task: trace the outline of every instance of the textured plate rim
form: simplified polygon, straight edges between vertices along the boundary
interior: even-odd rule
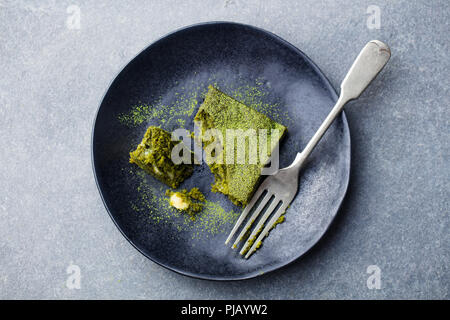
[[[313,248],[320,240],[329,229],[342,206],[344,200],[347,193],[350,178],[351,164],[351,140],[350,131],[345,113],[345,111],[342,111],[342,119],[344,126],[344,130],[347,131],[346,137],[348,146],[347,165],[347,173],[345,179],[344,191],[339,199],[339,204],[334,212],[331,211],[332,217],[329,223],[312,243],[312,245],[303,252],[291,259],[270,267],[265,272],[255,271],[241,276],[229,277],[205,275],[190,272],[170,266],[156,260],[141,250],[125,233],[119,225],[110,210],[104,198],[102,188],[99,183],[97,176],[94,146],[95,131],[97,122],[98,115],[104,100],[111,86],[127,67],[134,60],[143,53],[167,37],[174,35],[179,32],[210,25],[232,25],[251,29],[265,34],[281,43],[295,52],[302,57],[320,78],[323,83],[331,94],[333,101],[337,101],[338,95],[329,80],[317,65],[304,53],[299,49],[287,41],[275,34],[264,29],[250,25],[241,23],[226,21],[212,21],[193,24],[179,28],[162,36],[143,49],[123,65],[108,85],[101,99],[94,116],[91,135],[91,161],[95,182],[104,206],[114,224],[127,241],[139,252],[154,263],[167,269],[182,275],[197,279],[217,281],[236,281],[250,279],[267,274],[284,267],[298,260]]]

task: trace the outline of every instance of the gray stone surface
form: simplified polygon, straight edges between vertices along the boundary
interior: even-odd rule
[[[234,0],[184,1],[48,1],[0,1],[0,217],[0,298],[139,298],[162,299],[258,298],[263,299],[320,298],[450,298],[449,177],[449,34],[450,6],[447,0],[423,1],[349,1],[339,0],[303,1]],[[165,34],[183,26],[210,20],[227,20],[251,24],[272,31],[301,49],[314,60],[337,88],[360,48],[370,39],[379,39],[389,43],[393,54],[388,66],[359,100],[348,105],[347,113],[352,136],[352,172],[349,192],[337,220],[321,242],[304,258],[281,270],[249,281],[221,283],[191,279],[161,268],[141,255],[123,238],[106,213],[95,184],[90,160],[90,135],[94,116],[102,95],[117,72],[144,47]],[[381,271],[381,290],[371,290],[366,286],[368,265],[377,265]],[[72,264],[79,266],[81,273],[81,289],[68,289],[66,268]],[[381,11],[381,29],[368,29],[366,9],[370,5],[378,5]],[[66,9],[74,3],[80,10],[80,29],[70,29],[66,21],[74,12]]]

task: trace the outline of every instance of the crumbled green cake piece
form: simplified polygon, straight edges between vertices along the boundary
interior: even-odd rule
[[[197,187],[193,187],[189,192],[185,189],[177,192],[170,190],[166,190],[166,194],[169,198],[169,204],[175,208],[180,211],[184,211],[191,215],[191,218],[194,219],[195,213],[200,212],[203,208],[204,204],[206,200],[204,196]]]
[[[282,215],[275,221],[276,222],[272,225],[271,230],[275,228],[278,224],[283,223],[285,221],[285,217],[286,216]]]
[[[263,226],[260,227],[260,228],[254,236],[250,239],[249,240],[249,244],[247,248],[243,253],[244,254],[248,252],[248,251],[254,243],[254,242],[259,235],[263,229]],[[285,216],[283,215],[281,215],[274,223],[271,227],[269,231],[270,231],[276,227],[279,224],[283,223],[285,220]],[[262,241],[258,241],[256,246],[255,249],[259,249],[261,247],[262,243]],[[244,237],[245,237],[249,236],[248,235],[247,233],[247,236],[245,234]],[[233,248],[236,248],[236,246],[233,246]],[[268,235],[267,233],[266,238]],[[244,239],[239,239],[242,240]]]
[[[172,148],[180,142],[171,140],[171,133],[157,127],[151,126],[147,130],[142,141],[138,146],[136,150],[130,153],[130,163],[134,163],[151,175],[173,188],[177,188],[184,180],[192,174],[193,170],[193,164],[174,164],[171,159]]]
[[[267,162],[275,147],[287,130],[285,126],[274,121],[265,115],[245,105],[213,87],[209,86],[205,99],[194,119],[201,129],[201,138],[205,151],[209,144],[214,142],[221,144],[222,162],[218,162],[214,153],[215,161],[206,161],[216,180],[212,186],[213,191],[222,193],[228,196],[232,202],[238,205],[245,206],[249,200],[259,179],[262,169]],[[245,131],[245,139],[240,139],[241,134],[237,134],[234,153],[231,158],[237,159],[237,150],[242,146],[245,150],[245,162],[229,162],[226,152],[227,129],[235,129]],[[217,141],[203,135],[210,129],[214,129],[220,132],[222,141]],[[265,132],[260,129],[266,129],[267,144],[266,153],[260,151],[260,134]],[[256,140],[257,157],[256,161],[250,161],[249,150],[254,150]]]

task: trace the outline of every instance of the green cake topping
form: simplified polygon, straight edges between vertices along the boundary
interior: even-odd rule
[[[274,148],[286,131],[286,127],[274,121],[265,115],[245,105],[213,87],[209,86],[205,99],[194,119],[201,129],[201,137],[207,158],[207,163],[216,178],[212,187],[213,191],[222,193],[228,196],[232,202],[238,205],[245,206],[252,194],[261,174],[261,170],[267,162]],[[212,137],[206,134],[210,129],[218,131],[220,135]],[[229,141],[233,143],[235,149],[228,150]],[[260,147],[264,145],[262,137],[267,138],[265,147],[262,151]],[[214,159],[208,157],[208,151],[212,150],[211,154]],[[214,143],[220,148],[209,148]],[[238,150],[244,150],[243,156]],[[249,155],[256,154],[256,158]]]
[[[177,188],[184,180],[192,174],[193,170],[193,164],[174,164],[171,159],[172,149],[181,141],[171,141],[171,133],[157,127],[151,126],[147,130],[142,141],[138,146],[136,150],[130,153],[130,163],[134,163],[151,175],[173,188]]]
[[[191,215],[191,218],[194,219],[195,217],[195,213],[199,212],[203,209],[206,199],[204,195],[200,191],[198,188],[194,187],[189,192],[185,189],[176,192],[171,190],[170,189],[166,191],[165,195],[169,197],[169,204],[173,207],[179,211],[184,211]]]

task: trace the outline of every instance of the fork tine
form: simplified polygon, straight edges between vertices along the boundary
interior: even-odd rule
[[[232,247],[236,249],[237,245],[243,238],[245,234],[249,229],[260,213],[271,198],[272,196],[273,195],[268,192],[267,192],[260,203],[259,204],[250,218],[247,222],[245,226],[242,230],[238,237],[236,239]]]
[[[251,234],[248,238],[244,246],[240,252],[241,255],[245,254],[249,248],[252,243],[252,238],[254,241],[256,237],[260,232],[262,227],[270,215],[275,209],[279,203],[280,199],[275,197],[272,202],[258,222],[256,226]]]
[[[257,239],[253,242],[253,244],[245,256],[246,259],[257,249],[258,245],[264,238],[269,232],[275,223],[278,218],[284,213],[289,203],[283,202],[283,203],[278,209],[270,220],[268,224],[267,224],[259,235]]]
[[[229,244],[228,243],[232,238],[236,232],[251,210],[254,205],[260,197],[261,195],[265,190],[265,184],[263,183],[257,190],[253,196],[252,197],[250,201],[247,205],[235,224],[233,228],[225,242],[225,244]]]

